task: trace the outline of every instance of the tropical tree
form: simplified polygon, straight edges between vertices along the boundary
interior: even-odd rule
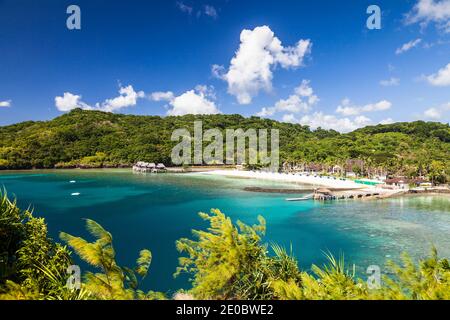
[[[86,219],[86,228],[96,240],[93,242],[89,242],[84,239],[79,237],[75,237],[64,232],[60,233],[60,238],[70,246],[80,258],[92,266],[101,271],[96,273],[88,272],[85,275],[85,280],[82,287],[95,299],[122,300],[133,300],[162,299],[165,297],[160,293],[151,292],[146,293],[138,289],[139,282],[137,277],[145,278],[148,273],[152,258],[151,252],[147,249],[141,250],[134,269],[119,266],[116,261],[112,235],[108,232],[99,224],[92,220]]]
[[[444,163],[440,161],[432,160],[428,168],[428,176],[432,183],[442,183],[446,181],[445,168],[445,167]]]

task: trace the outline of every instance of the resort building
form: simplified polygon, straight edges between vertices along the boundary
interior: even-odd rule
[[[417,187],[428,183],[427,181],[421,178],[416,178],[412,179],[412,178],[401,177],[398,177],[394,178],[388,179],[385,181],[385,185],[393,187],[397,189],[402,189],[406,190],[410,189],[410,185],[411,186]]]
[[[167,171],[167,170],[164,164],[160,163],[157,165],[154,163],[150,163],[139,161],[133,167],[133,171],[137,172],[146,173],[154,173],[163,172]]]

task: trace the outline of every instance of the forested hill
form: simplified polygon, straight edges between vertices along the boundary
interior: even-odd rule
[[[52,168],[57,167],[105,167],[128,166],[138,161],[161,162],[170,165],[170,154],[175,143],[170,140],[173,130],[180,128],[188,128],[192,133],[194,120],[203,120],[203,129],[218,128],[266,129],[274,128],[280,130],[280,146],[282,160],[331,164],[342,164],[348,159],[363,159],[372,166],[382,166],[392,171],[404,170],[413,172],[426,168],[433,160],[449,170],[450,148],[450,128],[448,124],[421,121],[409,123],[400,123],[367,127],[347,134],[341,134],[332,130],[321,130],[311,131],[308,127],[255,117],[245,118],[239,115],[220,115],[168,117],[124,115],[76,109],[50,121],[42,122],[25,122],[0,128],[0,169]]]

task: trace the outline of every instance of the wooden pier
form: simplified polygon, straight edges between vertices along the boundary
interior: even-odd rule
[[[304,201],[308,200],[323,201],[344,200],[351,199],[360,199],[379,198],[383,197],[379,191],[360,190],[344,191],[333,191],[324,188],[320,188],[315,190],[313,194],[308,195],[304,197],[296,198],[289,198],[285,201]]]

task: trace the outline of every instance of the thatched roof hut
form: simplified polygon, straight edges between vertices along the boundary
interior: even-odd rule
[[[165,165],[161,163],[160,163],[155,167],[158,169],[166,169]]]
[[[326,188],[319,188],[315,190],[315,194],[316,193],[327,195],[332,195],[332,191]]]

